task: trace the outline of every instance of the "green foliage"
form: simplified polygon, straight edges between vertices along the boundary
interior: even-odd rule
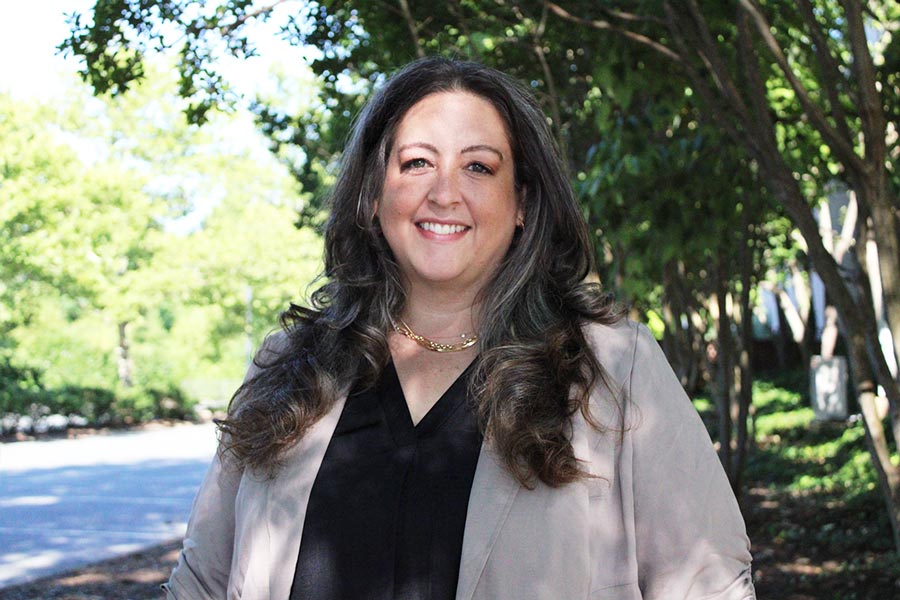
[[[782,521],[769,523],[767,536],[781,544],[794,544],[806,553],[824,552],[846,554],[891,550],[893,544],[875,472],[866,445],[862,422],[816,422],[805,391],[807,381],[802,372],[781,374],[776,381],[761,380],[754,383],[752,427],[755,443],[748,456],[745,478],[766,486],[769,502],[784,504],[786,513],[804,505],[828,508],[805,515],[802,523]],[[711,432],[715,436],[715,406],[708,398],[700,397],[693,401]]]
[[[75,293],[81,292],[80,283],[66,268],[63,254],[77,253],[81,240],[65,227],[67,213],[76,209],[71,201],[80,191],[74,181],[80,168],[74,151],[55,140],[46,128],[34,126],[52,117],[50,109],[14,103],[6,96],[0,95],[0,138],[3,150],[0,154],[0,334],[15,325],[27,322],[33,315],[31,309],[34,300],[53,290],[63,290]]]
[[[44,399],[44,390],[41,380],[41,374],[38,369],[13,364],[8,356],[0,355],[0,415],[13,412],[27,414],[29,407]]]
[[[771,536],[783,543],[799,543],[809,552],[815,552],[816,547],[846,553],[891,549],[892,542],[875,471],[865,444],[863,425],[860,421],[848,422],[815,422],[807,400],[797,391],[776,386],[769,382],[761,382],[754,391],[756,449],[748,457],[746,476],[755,481],[765,482],[773,497],[784,503],[804,502],[829,508],[810,515],[804,523],[772,524]]]
[[[113,423],[122,420],[115,410],[116,397],[113,391],[107,388],[67,385],[60,388],[48,391],[48,397],[53,401],[46,406],[46,411],[52,414],[77,415],[84,417],[90,423],[98,424]]]
[[[192,418],[192,409],[194,402],[176,387],[163,388],[151,387],[132,387],[119,390],[113,406],[116,414],[124,423],[135,423],[147,421],[154,418],[164,418],[179,419]]]
[[[0,415],[80,415],[92,423],[140,422],[152,418],[190,418],[194,400],[181,389],[187,379],[240,380],[252,349],[277,325],[278,314],[292,301],[302,301],[306,287],[320,269],[321,243],[315,232],[295,228],[297,210],[305,203],[289,173],[265,149],[248,120],[215,113],[204,128],[184,123],[168,77],[159,73],[137,85],[127,97],[92,99],[79,89],[52,108],[0,98],[0,346]]]
[[[125,416],[114,409],[115,394],[109,389],[69,385],[53,388],[45,387],[44,374],[39,368],[14,363],[8,356],[0,356],[0,417],[11,415],[27,416],[35,419],[52,414],[68,416],[77,415],[94,424],[122,422]],[[184,397],[178,398],[183,404],[185,410],[191,406]],[[0,434],[5,433],[4,426],[0,426]]]

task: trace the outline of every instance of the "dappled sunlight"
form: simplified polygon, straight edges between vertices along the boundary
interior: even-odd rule
[[[885,590],[886,596],[865,595],[856,597],[892,597],[900,580],[900,560],[893,557],[889,526],[876,486],[876,476],[866,449],[862,424],[858,422],[812,422],[809,418],[811,411],[797,393],[765,385],[760,403],[766,426],[757,429],[757,448],[749,455],[746,475],[749,485],[743,500],[749,533],[754,544],[754,575],[760,598],[831,598],[848,597],[857,590]]]
[[[156,599],[160,597],[159,585],[167,580],[172,568],[177,560],[179,544],[173,541],[160,546],[134,554],[97,563],[89,567],[67,572],[28,583],[0,589],[0,600],[110,600],[114,598],[147,599]]]
[[[0,497],[0,508],[4,508],[24,506],[34,507],[37,506],[46,506],[58,503],[60,500],[59,496],[20,496],[22,497],[8,498],[4,498]]]

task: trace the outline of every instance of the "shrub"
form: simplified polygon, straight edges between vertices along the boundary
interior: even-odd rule
[[[100,424],[110,422],[114,417],[115,394],[109,389],[93,387],[83,387],[72,385],[67,385],[52,391],[56,410],[52,411],[67,415],[76,414],[82,416],[91,423]]]
[[[12,364],[8,357],[0,356],[0,417],[5,417],[3,427],[15,429],[18,417],[25,416],[34,420],[54,414],[83,417],[88,423],[98,425],[139,423],[155,418],[180,419],[192,419],[195,402],[177,386],[120,388],[116,391],[107,388],[69,384],[56,388],[47,388],[43,383],[43,374],[40,369]]]

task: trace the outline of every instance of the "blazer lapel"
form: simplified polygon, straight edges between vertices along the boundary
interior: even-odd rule
[[[288,598],[292,584],[302,535],[303,521],[312,487],[346,400],[346,394],[342,394],[330,411],[307,432],[300,441],[285,457],[282,471],[271,481],[266,514],[266,524],[269,535],[269,598],[275,599]]]
[[[471,600],[490,553],[517,494],[521,486],[508,472],[488,444],[484,443],[481,449],[474,477],[468,505],[464,535],[456,600]]]

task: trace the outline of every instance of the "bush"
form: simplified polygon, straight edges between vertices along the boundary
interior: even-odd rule
[[[33,367],[14,365],[6,356],[0,356],[0,417],[6,417],[3,427],[15,430],[19,417],[30,417],[33,421],[49,415],[80,416],[89,424],[96,425],[141,423],[155,418],[178,419],[192,419],[195,402],[177,386],[121,388],[115,391],[107,388],[68,384],[57,388],[44,387],[42,370]]]
[[[179,387],[172,385],[164,389],[154,388],[149,388],[147,391],[153,402],[155,416],[159,418],[183,420],[191,420],[194,416],[193,408],[196,403],[194,399],[190,397]]]
[[[22,415],[31,414],[31,405],[41,403],[45,400],[46,392],[41,381],[42,374],[38,369],[14,365],[8,356],[0,356],[0,415],[13,413]]]
[[[116,420],[127,424],[147,421],[156,418],[179,419],[189,419],[193,417],[193,410],[194,402],[181,390],[175,386],[170,386],[166,388],[152,388],[136,387],[119,389],[113,408]]]
[[[82,416],[91,423],[98,424],[108,423],[114,419],[114,411],[115,395],[110,389],[91,387],[82,387],[71,385],[66,385],[51,392],[54,398],[55,412],[67,415],[75,414]]]

